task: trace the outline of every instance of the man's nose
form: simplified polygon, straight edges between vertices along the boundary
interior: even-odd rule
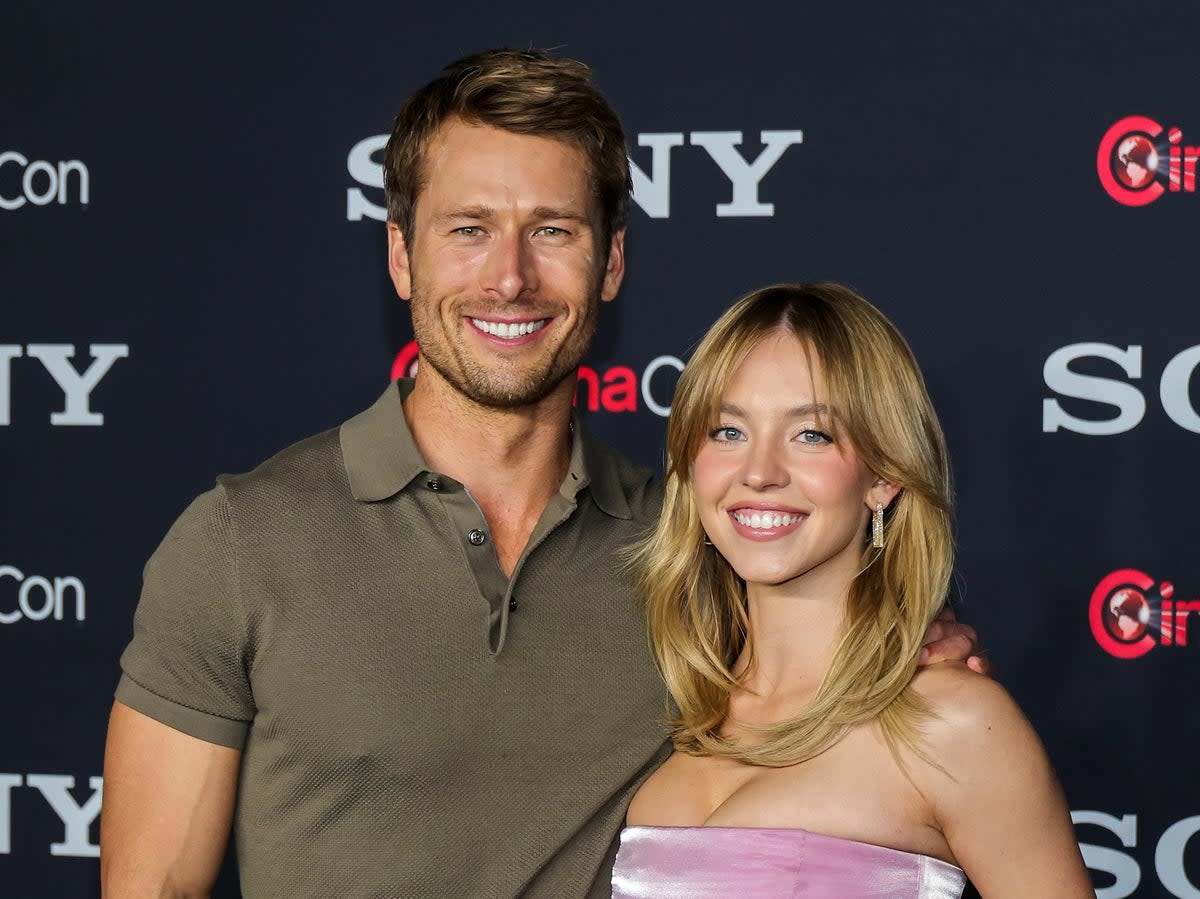
[[[525,292],[533,292],[538,288],[537,272],[532,249],[520,233],[502,233],[496,236],[489,249],[480,274],[481,288],[490,296],[507,301],[515,300]]]

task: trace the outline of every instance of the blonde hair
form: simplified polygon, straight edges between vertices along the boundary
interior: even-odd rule
[[[831,283],[775,284],[740,299],[708,331],[679,378],[667,430],[668,461],[663,512],[655,530],[634,552],[635,577],[646,606],[651,647],[675,706],[669,713],[676,748],[687,753],[728,757],[757,765],[782,766],[810,759],[832,746],[854,726],[877,718],[894,752],[899,740],[923,758],[919,725],[928,710],[910,688],[924,632],[945,602],[953,563],[950,475],[943,436],[914,356],[901,335],[880,311],[849,289]],[[705,537],[690,481],[693,461],[717,421],[722,395],[742,360],[766,337],[781,330],[812,346],[825,378],[829,418],[871,471],[903,489],[885,512],[886,547],[874,549],[864,530],[862,567],[848,589],[845,633],[813,701],[798,716],[753,730],[760,739],[738,744],[720,735],[731,692],[739,683],[731,668],[747,643],[746,585]]]

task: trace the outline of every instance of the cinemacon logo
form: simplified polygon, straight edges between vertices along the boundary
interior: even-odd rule
[[[26,205],[45,206],[55,202],[59,205],[67,205],[70,201],[87,206],[90,192],[90,176],[87,166],[79,160],[58,161],[30,160],[18,151],[9,150],[0,153],[0,210],[16,210]]]
[[[1071,364],[1085,359],[1104,360],[1117,366],[1130,381],[1143,378],[1143,347],[1139,345],[1120,346],[1096,342],[1069,344],[1051,353],[1044,362],[1043,381],[1057,396],[1091,401],[1116,410],[1116,415],[1108,414],[1108,409],[1096,410],[1101,417],[1087,418],[1068,412],[1057,398],[1044,398],[1042,410],[1042,430],[1047,433],[1065,430],[1086,435],[1113,435],[1130,431],[1142,421],[1147,409],[1147,398],[1138,387],[1122,379],[1072,371]],[[1200,433],[1200,415],[1189,397],[1189,384],[1200,363],[1200,344],[1181,350],[1167,362],[1159,377],[1157,394],[1163,410],[1177,426],[1194,433]]]
[[[673,395],[675,378],[684,369],[684,362],[675,356],[663,355],[652,360],[639,374],[630,366],[618,365],[600,371],[585,365],[579,368],[575,402],[590,412],[604,411],[616,413],[637,412],[639,396],[648,411],[665,418],[670,412],[670,396]],[[392,380],[401,377],[415,377],[417,369],[419,348],[415,339],[401,349],[394,359],[391,371]]]
[[[1096,162],[1099,179],[1106,193],[1117,202],[1127,206],[1144,206],[1156,201],[1165,193],[1194,193],[1196,189],[1196,168],[1200,153],[1200,146],[1184,146],[1182,129],[1174,126],[1167,129],[1151,118],[1131,115],[1116,122],[1104,134],[1099,145]],[[1165,130],[1165,141],[1160,139]]]
[[[692,131],[685,137],[683,132],[639,133],[636,137],[637,146],[650,148],[650,171],[649,175],[631,159],[632,199],[650,218],[665,219],[670,217],[672,151],[685,145],[702,148],[729,184],[731,200],[715,204],[716,217],[769,217],[775,214],[774,204],[760,200],[759,189],[761,182],[791,146],[803,143],[804,137],[802,130],[761,130],[758,135],[762,148],[751,162],[738,148],[744,143],[743,131]],[[361,139],[350,150],[347,159],[347,172],[359,186],[347,189],[346,220],[386,220],[386,207],[369,200],[361,187],[382,190],[384,179],[380,158],[390,135],[382,134]]]
[[[49,620],[60,621],[70,618],[80,622],[86,620],[86,591],[81,579],[71,576],[50,578],[38,575],[27,575],[12,565],[0,565],[0,625],[10,625],[25,620],[36,622]]]
[[[1112,656],[1122,659],[1134,659],[1145,655],[1157,647],[1186,647],[1188,643],[1188,620],[1191,613],[1200,613],[1200,599],[1189,600],[1176,598],[1174,584],[1168,580],[1159,581],[1138,569],[1118,569],[1102,578],[1093,591],[1090,600],[1088,617],[1090,629],[1099,646]]]

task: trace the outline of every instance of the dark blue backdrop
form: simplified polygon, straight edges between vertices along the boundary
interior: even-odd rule
[[[335,9],[268,3],[188,14],[160,5],[106,7],[76,2],[8,5],[0,43],[0,668],[5,722],[0,744],[0,895],[23,897],[97,896],[96,837],[104,727],[145,560],[176,514],[221,471],[245,470],[289,442],[337,423],[372,401],[410,337],[406,310],[387,284],[374,143],[405,96],[455,56],[496,44],[553,47],[588,62],[624,120],[641,178],[629,236],[629,275],[588,362],[602,388],[591,426],[638,460],[656,466],[677,363],[720,310],[740,293],[775,280],[832,279],[852,284],[891,314],[917,350],[950,439],[958,488],[959,613],[980,629],[1003,679],[1038,727],[1063,779],[1100,897],[1200,895],[1200,792],[1189,755],[1197,736],[1192,692],[1200,645],[1200,557],[1194,548],[1200,393],[1195,238],[1200,202],[1186,176],[1200,138],[1193,49],[1200,7],[1021,3],[947,10],[940,4],[721,4],[704,1],[664,12],[609,6],[339,4]],[[1108,600],[1124,586],[1149,616],[1124,643]],[[1139,132],[1159,153],[1157,175],[1128,166]]]

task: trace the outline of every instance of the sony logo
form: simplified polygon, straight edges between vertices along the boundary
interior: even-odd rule
[[[1142,421],[1147,408],[1146,397],[1138,387],[1123,380],[1073,371],[1069,364],[1077,360],[1092,357],[1116,363],[1130,380],[1141,379],[1143,371],[1143,355],[1141,345],[1131,345],[1124,348],[1109,344],[1088,342],[1066,345],[1050,354],[1042,367],[1045,385],[1059,396],[1090,401],[1115,408],[1117,414],[1104,417],[1084,417],[1067,412],[1057,398],[1044,398],[1042,412],[1042,431],[1049,433],[1062,429],[1085,435],[1112,435],[1130,431]],[[1189,400],[1189,383],[1200,362],[1200,344],[1182,350],[1167,363],[1160,376],[1158,394],[1163,409],[1172,421],[1185,430],[1200,434],[1200,415]]]
[[[1187,872],[1185,862],[1189,840],[1200,831],[1200,815],[1182,819],[1167,827],[1157,841],[1154,851],[1154,869],[1160,883],[1169,895],[1182,898],[1200,896],[1200,890]],[[1080,841],[1079,845],[1086,865],[1089,869],[1110,875],[1115,880],[1112,884],[1097,890],[1097,896],[1103,899],[1118,899],[1135,895],[1152,895],[1148,892],[1138,892],[1142,882],[1142,868],[1132,855],[1123,851]],[[1138,815],[1125,813],[1119,817],[1097,810],[1075,810],[1070,814],[1074,824],[1101,828],[1116,837],[1122,847],[1129,849],[1138,846]]]
[[[672,151],[687,144],[704,150],[731,185],[731,200],[715,204],[716,217],[769,217],[775,214],[774,204],[761,200],[758,188],[763,179],[780,160],[789,147],[803,142],[803,132],[799,130],[763,130],[758,133],[763,148],[751,162],[738,148],[743,144],[743,133],[739,131],[692,131],[687,137],[682,133],[638,133],[637,146],[651,148],[649,174],[630,159],[633,186],[632,199],[650,218],[663,219],[670,217]],[[386,207],[369,200],[361,187],[383,189],[383,168],[375,157],[382,154],[389,135],[375,135],[359,141],[351,149],[347,158],[348,173],[359,186],[347,189],[347,221],[366,219],[386,221]]]
[[[88,348],[92,361],[82,373],[69,361],[75,357],[76,349],[73,344],[0,344],[0,426],[11,425],[11,376],[12,360],[24,356],[37,359],[62,391],[64,399],[62,411],[50,413],[50,423],[55,426],[99,426],[104,424],[104,414],[92,411],[89,400],[93,390],[117,360],[128,357],[130,347],[126,344],[91,344]]]
[[[0,855],[11,854],[11,825],[12,813],[11,794],[14,789],[24,787],[36,790],[61,820],[64,830],[63,840],[49,844],[49,853],[54,856],[99,857],[99,846],[90,841],[90,827],[101,811],[104,778],[94,775],[87,780],[92,794],[81,805],[70,792],[75,788],[76,778],[68,775],[0,773]]]

